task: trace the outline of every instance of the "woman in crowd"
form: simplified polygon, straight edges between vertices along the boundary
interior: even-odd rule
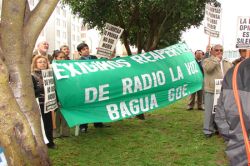
[[[53,129],[52,118],[52,114],[51,112],[45,113],[44,110],[44,87],[42,74],[42,70],[48,69],[49,67],[49,61],[45,56],[41,55],[37,55],[33,57],[31,67],[31,72],[33,84],[34,85],[35,97],[38,98],[39,104],[45,131],[46,136],[49,142],[47,145],[48,147],[54,149],[55,147],[55,145],[53,141]]]
[[[55,118],[56,124],[56,128],[53,133],[53,137],[55,138],[62,137],[69,137],[70,135],[70,129],[67,124],[61,113],[59,109],[57,109],[56,112],[56,120]],[[67,57],[63,51],[55,50],[53,54],[53,56],[54,60],[66,60]]]

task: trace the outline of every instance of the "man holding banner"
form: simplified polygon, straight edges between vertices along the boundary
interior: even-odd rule
[[[214,96],[215,84],[215,80],[218,79],[223,79],[224,75],[227,71],[232,65],[231,63],[222,59],[223,55],[223,46],[218,44],[211,48],[211,56],[203,61],[204,78],[204,82],[205,100],[204,99],[205,108],[204,123],[203,130],[205,137],[209,138],[210,137],[215,133],[216,129],[214,122],[214,114],[212,114],[213,108]]]
[[[97,57],[93,55],[89,55],[89,48],[87,44],[85,43],[80,43],[77,47],[78,52],[80,56],[80,59],[78,60],[90,60],[97,59]],[[80,130],[81,132],[85,132],[86,133],[88,128],[88,124],[81,124],[80,126]],[[99,128],[106,127],[103,123],[94,123],[94,127]],[[109,127],[111,126],[106,126]]]

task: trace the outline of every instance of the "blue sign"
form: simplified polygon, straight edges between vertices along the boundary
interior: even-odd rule
[[[8,165],[4,154],[4,150],[1,146],[0,149],[0,166],[7,166]]]

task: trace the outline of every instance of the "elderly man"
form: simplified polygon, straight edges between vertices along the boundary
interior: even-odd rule
[[[228,70],[228,69],[232,67],[231,63],[222,59],[223,57],[223,49],[222,45],[216,44],[218,45],[213,46],[210,53],[212,55],[208,58],[207,58],[203,61],[204,79],[205,102],[204,101],[205,106],[204,117],[204,123],[203,130],[205,137],[209,138],[210,137],[214,134],[216,130],[215,127],[214,118],[214,114],[212,114],[214,97],[215,85],[215,79],[223,79],[224,76]]]
[[[44,41],[41,42],[40,41],[37,45],[37,47],[36,51],[33,52],[33,57],[36,55],[41,55],[45,56],[49,59],[50,63],[52,62],[53,58],[52,56],[47,53],[49,48],[49,46],[48,42]]]

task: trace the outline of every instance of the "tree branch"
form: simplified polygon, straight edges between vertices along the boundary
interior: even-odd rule
[[[25,9],[24,23],[26,23],[28,19],[30,16],[31,11],[30,8],[28,1],[29,0],[26,0]]]
[[[30,15],[27,19],[27,21],[24,26],[24,34],[23,32],[24,40],[24,45],[26,46],[27,50],[33,49],[34,47],[35,42],[39,35],[42,29],[45,25],[50,16],[54,10],[59,0],[40,0],[36,7],[31,11]],[[32,56],[33,55],[30,55],[30,60]]]
[[[0,30],[1,28],[0,35],[1,35],[0,42],[1,47],[3,54],[1,58],[4,56],[6,61],[11,61],[11,59],[20,60],[22,56],[16,56],[16,50],[22,47],[22,46],[19,41],[23,41],[22,35],[21,35],[23,31],[23,21],[24,15],[25,1],[19,1],[18,4],[16,0],[3,0],[2,7],[1,25]],[[13,46],[15,46],[15,49],[13,49]],[[5,56],[7,54],[8,52],[8,56]]]
[[[129,55],[133,54],[131,52],[131,50],[129,46],[128,38],[129,34],[129,28],[126,29],[125,24],[123,21],[121,12],[120,11],[119,4],[117,8],[116,7],[119,23],[124,30],[123,35],[122,33],[122,37],[126,50],[127,50],[127,54]]]
[[[175,11],[175,7],[173,6],[169,12],[166,12],[166,14],[158,30],[157,35],[155,35],[151,48],[151,49],[155,49],[159,42],[161,36],[166,28],[164,28],[165,26],[166,21],[168,20],[169,16],[171,16],[174,11]]]

